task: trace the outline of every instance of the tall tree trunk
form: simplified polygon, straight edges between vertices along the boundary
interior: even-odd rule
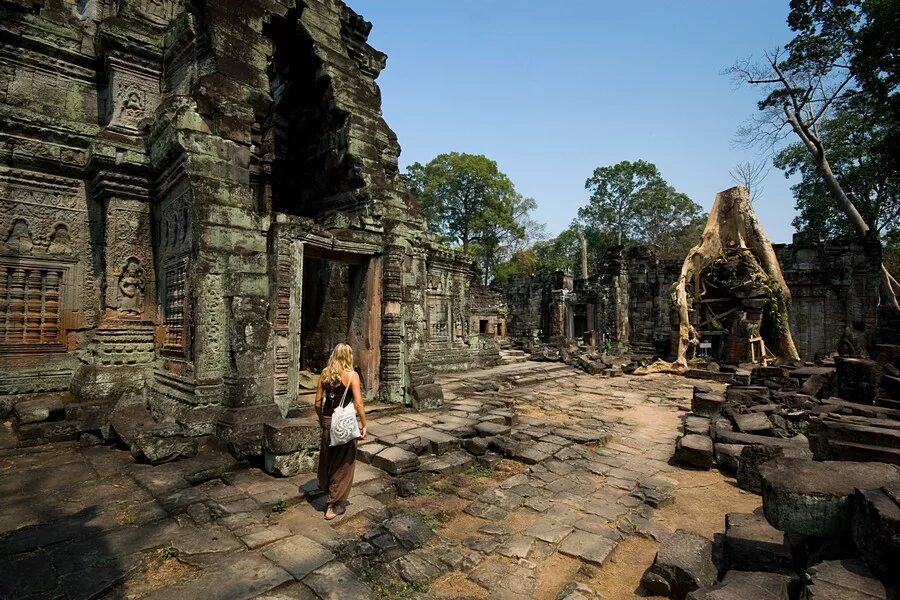
[[[785,108],[788,122],[815,159],[816,165],[827,187],[837,204],[839,209],[845,214],[854,230],[860,238],[865,239],[869,232],[869,226],[845,192],[834,174],[826,155],[824,147],[820,140],[807,129]],[[896,310],[900,310],[896,282],[882,262],[881,269],[882,286],[884,293],[884,300]]]

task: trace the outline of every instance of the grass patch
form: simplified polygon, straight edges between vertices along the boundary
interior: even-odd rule
[[[466,470],[466,474],[473,477],[480,478],[489,478],[493,476],[496,470],[492,467],[479,464],[474,464]]]
[[[401,580],[392,580],[382,582],[375,586],[375,591],[379,600],[405,600],[411,597],[415,593],[426,593],[428,588],[424,585],[418,584],[409,584]]]
[[[413,493],[417,496],[431,496],[435,495],[439,493],[435,488],[430,485],[425,485],[418,487],[414,488]]]
[[[169,559],[174,558],[178,556],[178,549],[172,546],[167,546],[162,550],[162,555],[164,559]]]
[[[287,507],[284,501],[279,501],[272,507],[272,512],[277,513],[282,513],[286,511]]]

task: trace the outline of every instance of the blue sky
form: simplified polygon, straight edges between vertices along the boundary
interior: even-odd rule
[[[495,160],[522,193],[538,200],[536,215],[553,235],[568,225],[589,196],[583,185],[595,167],[640,158],[655,163],[668,181],[708,210],[716,192],[733,185],[727,172],[741,161],[761,159],[765,154],[734,144],[736,128],[757,109],[758,90],[738,89],[721,72],[737,60],[787,42],[792,36],[785,23],[789,0],[713,0],[651,1],[562,0],[554,3],[531,0],[348,0],[351,6],[374,24],[369,43],[388,54],[388,66],[379,78],[385,116],[402,145],[401,167],[450,151],[484,154]],[[765,180],[765,191],[755,208],[773,242],[790,242],[794,212],[789,182],[774,168]]]

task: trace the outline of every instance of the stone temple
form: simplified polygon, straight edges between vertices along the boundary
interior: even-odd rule
[[[40,410],[64,416],[47,423],[21,424],[17,434],[28,443],[68,439],[104,427],[115,404],[140,405],[187,436],[215,434],[239,454],[258,453],[262,422],[285,415],[298,404],[298,372],[320,369],[333,344],[346,340],[354,346],[366,394],[383,401],[408,404],[416,400],[415,390],[432,382],[435,372],[496,364],[499,355],[492,336],[505,332],[505,317],[496,294],[472,288],[473,265],[460,255],[437,246],[398,170],[399,144],[381,115],[377,78],[387,58],[366,43],[371,25],[340,1],[6,0],[0,2],[0,244],[0,410],[42,394]]]

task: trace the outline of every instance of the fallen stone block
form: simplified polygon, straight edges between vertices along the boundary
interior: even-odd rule
[[[890,593],[883,583],[874,577],[863,562],[856,559],[846,559],[822,562],[810,568],[808,572],[810,582],[805,591],[805,600],[889,600],[895,596]]]
[[[677,600],[682,600],[691,592],[700,588],[713,585],[717,579],[717,571],[712,559],[712,542],[703,536],[682,530],[678,530],[662,542],[653,563],[644,574],[641,581],[644,588],[653,594],[665,596]]]
[[[837,395],[853,402],[868,404],[874,404],[878,397],[880,381],[882,377],[882,369],[880,364],[874,360],[844,357],[835,357]]]
[[[787,458],[777,458],[758,467],[762,483],[763,506],[766,518],[775,527],[785,532],[827,538],[848,539],[851,533],[852,499],[855,489],[874,490],[900,481],[900,469],[894,466],[880,463],[864,463],[831,461],[817,462],[805,459]]]
[[[711,392],[698,392],[696,387],[692,397],[691,410],[695,414],[708,417],[716,416],[720,413],[725,402],[725,397],[720,394],[716,394]]]
[[[727,474],[734,475],[737,471],[740,457],[742,450],[747,446],[738,444],[734,444],[714,443],[714,454],[715,462],[720,471]]]
[[[852,534],[854,542],[862,557],[873,572],[881,575],[894,577],[898,575],[897,570],[900,565],[900,483],[895,483],[876,490],[856,490],[854,497],[854,510],[852,520]]]
[[[130,450],[132,455],[136,460],[148,462],[152,464],[160,464],[184,458],[194,457],[197,453],[197,443],[195,439],[176,434],[168,430],[148,431],[139,434],[131,441]]]
[[[461,444],[462,448],[474,455],[479,456],[485,454],[489,448],[491,438],[476,437],[472,438],[464,439]]]
[[[315,450],[304,449],[286,454],[275,454],[266,449],[264,452],[264,459],[263,463],[265,472],[276,477],[292,477],[304,473],[310,473],[315,471],[317,467],[319,451]]]
[[[731,385],[726,389],[725,396],[726,400],[730,403],[746,406],[751,406],[759,404],[768,404],[770,400],[770,389],[764,386],[743,386]]]
[[[720,583],[698,589],[688,594],[687,600],[789,600],[789,577],[775,573],[761,572],[748,572],[733,570],[728,572]]]
[[[773,425],[769,418],[763,413],[758,412],[749,414],[739,414],[734,416],[734,420],[737,430],[744,433],[762,435],[771,435],[773,430]]]
[[[709,469],[713,464],[713,442],[708,436],[692,435],[685,435],[677,440],[674,457],[674,461],[683,465],[704,469]]]
[[[708,417],[704,417],[688,414],[683,419],[683,432],[686,434],[701,435],[708,436],[710,428],[710,420]]]
[[[812,458],[811,451],[801,447],[789,447],[754,444],[744,445],[737,462],[736,481],[739,488],[761,495],[762,491],[759,469],[760,465],[780,457],[799,458]]]
[[[412,401],[412,407],[416,410],[421,410],[437,408],[443,405],[444,397],[442,385],[434,383],[416,386],[413,390]]]
[[[322,433],[322,429],[316,416],[278,420],[263,424],[263,448],[274,454],[284,455],[303,450],[313,450],[319,447]]]
[[[416,470],[419,466],[420,462],[418,456],[412,453],[397,447],[390,447],[376,454],[372,460],[372,465],[385,471],[391,475],[398,475]]]
[[[727,513],[726,518],[726,528],[724,540],[725,562],[727,568],[743,571],[789,572],[793,566],[790,546],[786,543],[784,533],[771,526],[762,514],[754,513]]]
[[[22,424],[38,423],[43,421],[64,419],[65,413],[65,407],[62,400],[62,394],[48,394],[33,399],[17,402],[13,408],[13,415],[17,423]]]

